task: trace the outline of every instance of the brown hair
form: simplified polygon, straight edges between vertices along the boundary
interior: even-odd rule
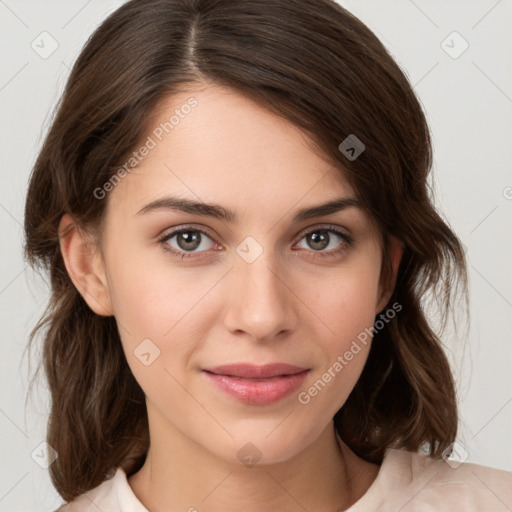
[[[384,241],[383,271],[391,270],[386,246],[392,234],[406,246],[391,301],[403,310],[376,332],[366,365],[352,393],[333,421],[344,440],[358,455],[369,461],[380,462],[387,446],[417,451],[426,442],[435,458],[454,441],[457,430],[457,410],[453,378],[440,341],[426,317],[423,301],[428,294],[437,298],[443,315],[453,308],[455,284],[466,286],[466,264],[460,242],[435,210],[427,181],[432,163],[431,137],[422,108],[407,78],[377,38],[362,22],[331,0],[131,0],[108,17],[89,39],[73,68],[51,126],[31,175],[25,211],[26,258],[50,273],[52,293],[47,310],[31,334],[31,343],[38,332],[43,331],[43,360],[52,400],[46,441],[60,454],[49,470],[57,490],[67,501],[100,484],[119,465],[130,475],[142,466],[149,441],[144,394],[128,368],[114,317],[101,317],[91,311],[68,277],[60,251],[58,227],[63,214],[70,212],[79,226],[95,232],[104,216],[106,201],[96,199],[93,191],[109,180],[144,135],[148,118],[159,101],[197,81],[233,87],[306,131],[320,152],[343,172],[377,224]],[[365,151],[357,159],[348,159],[337,146],[352,133],[365,143]]]

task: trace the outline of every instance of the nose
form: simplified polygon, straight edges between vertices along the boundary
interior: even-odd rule
[[[295,329],[298,317],[296,310],[297,298],[287,282],[287,274],[276,262],[264,252],[251,264],[238,257],[233,269],[229,274],[229,280],[226,284],[229,298],[226,304],[224,322],[228,331],[239,336],[246,335],[257,341],[267,341],[291,332]]]

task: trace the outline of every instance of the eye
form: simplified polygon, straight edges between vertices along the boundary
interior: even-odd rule
[[[303,239],[307,247],[301,247],[301,249],[311,250],[316,253],[321,257],[326,256],[334,256],[347,249],[353,242],[352,238],[334,227],[319,227],[302,234],[301,242]]]
[[[165,250],[179,257],[184,258],[190,257],[194,255],[194,253],[201,253],[206,251],[217,245],[208,234],[199,229],[191,227],[184,227],[167,234],[160,238],[159,242]]]

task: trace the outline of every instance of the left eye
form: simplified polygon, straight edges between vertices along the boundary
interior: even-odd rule
[[[316,252],[326,250],[325,253],[338,248],[340,244],[346,244],[350,243],[350,239],[340,231],[332,228],[319,228],[304,234],[300,241],[305,240],[305,241],[309,247],[304,247],[307,249],[312,249]]]

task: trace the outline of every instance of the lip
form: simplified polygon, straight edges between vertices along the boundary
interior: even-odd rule
[[[256,365],[249,363],[238,363],[234,364],[231,364],[205,368],[203,370],[214,374],[249,379],[263,379],[283,375],[293,375],[307,370],[307,368],[299,367],[294,365],[283,363],[277,363],[261,365]]]
[[[244,404],[263,405],[274,403],[293,393],[304,381],[309,369],[283,363],[268,364],[259,366],[246,363],[219,366],[203,369],[202,373],[219,389],[232,396]]]

